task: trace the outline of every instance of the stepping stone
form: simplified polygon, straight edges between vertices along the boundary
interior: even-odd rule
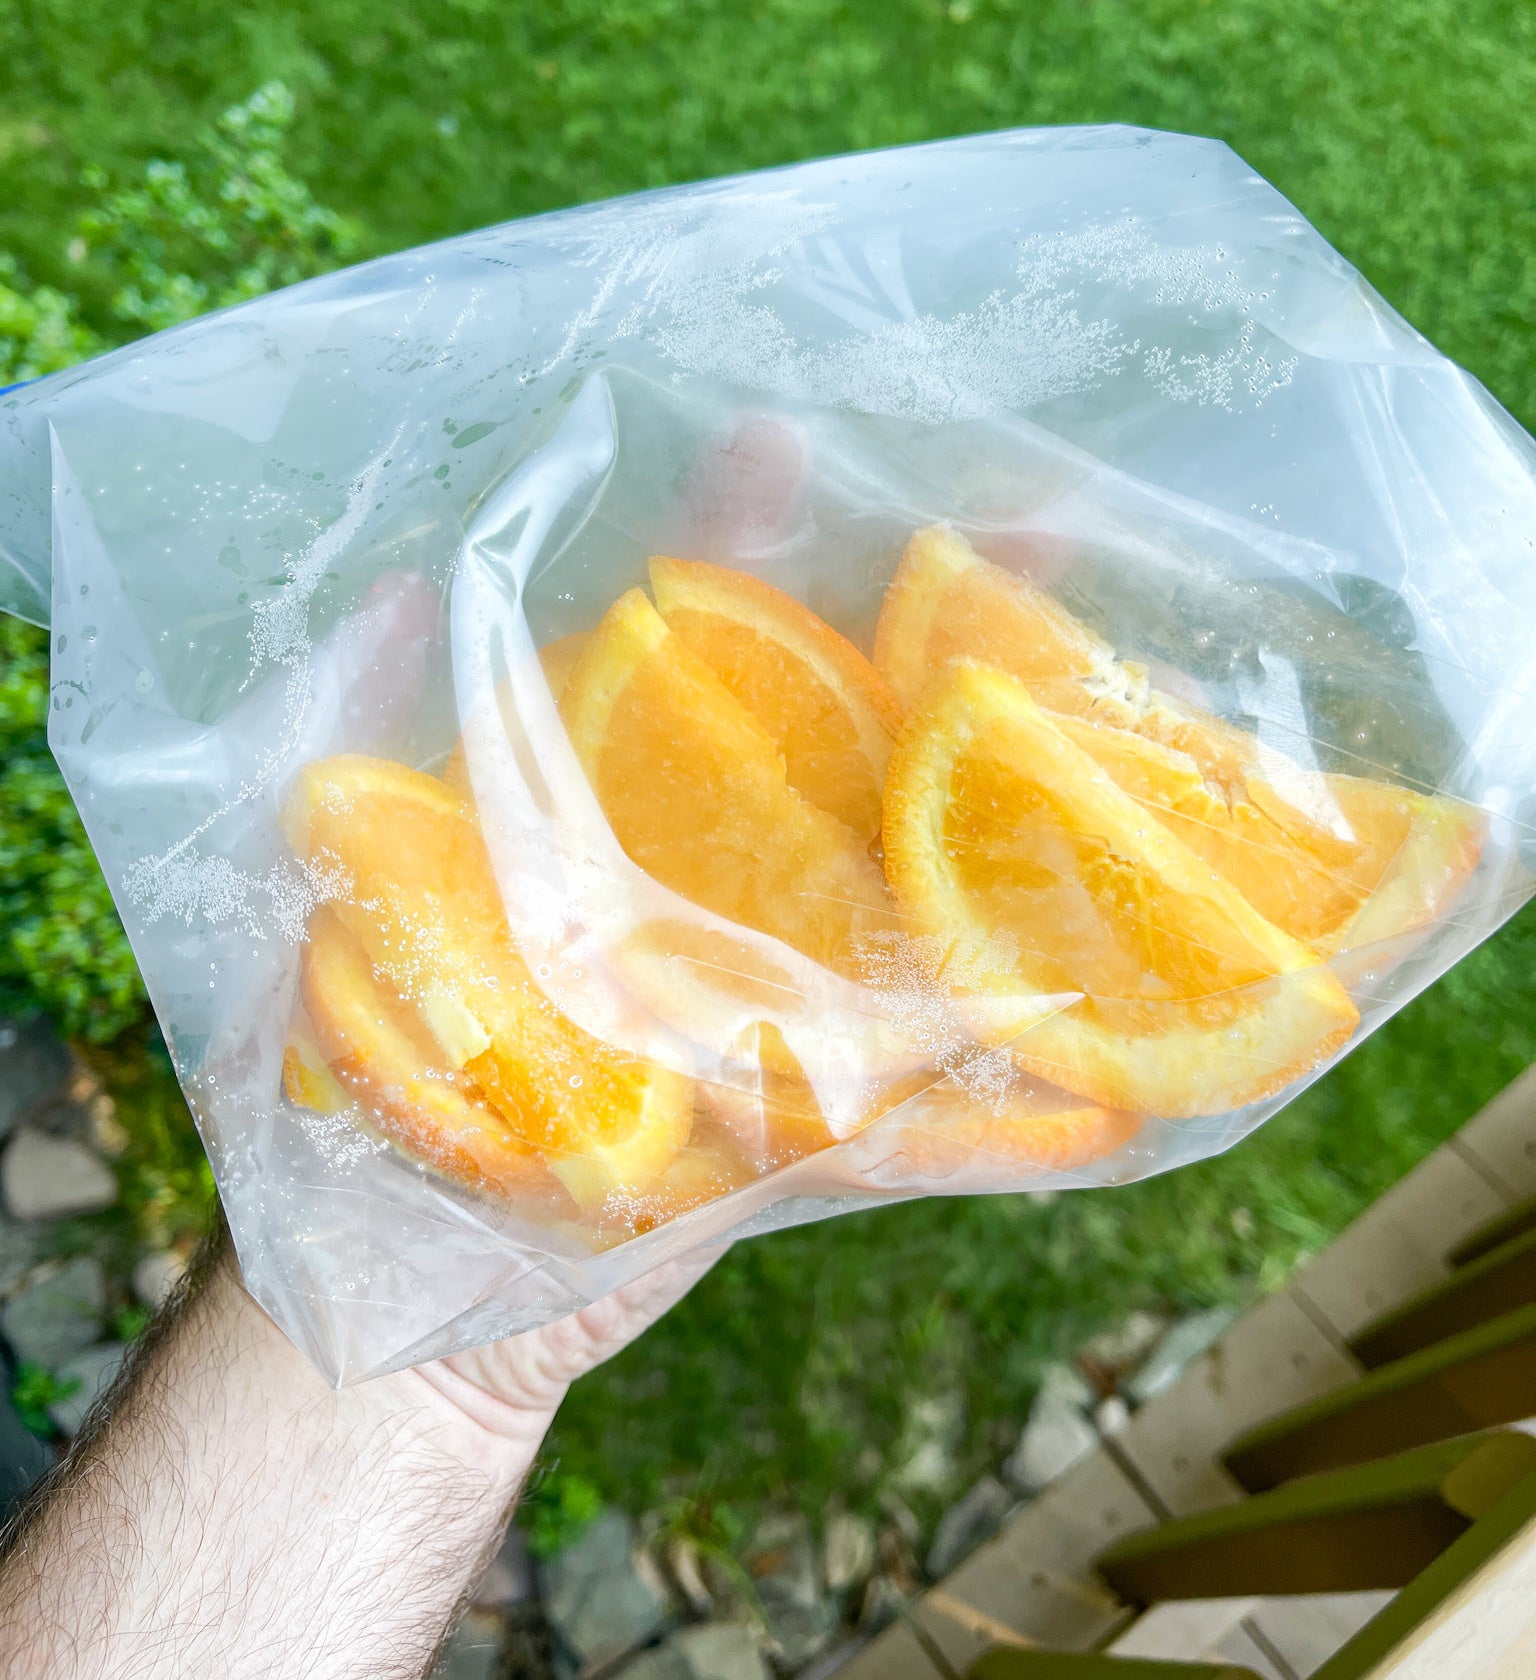
[[[27,1126],[15,1132],[0,1163],[0,1189],[8,1212],[17,1219],[42,1220],[99,1211],[115,1203],[118,1193],[117,1180],[110,1169],[86,1144]]]
[[[81,1256],[38,1276],[0,1310],[0,1330],[21,1362],[32,1362],[52,1371],[71,1356],[84,1352],[98,1341],[105,1304],[105,1286],[102,1271],[96,1261]]]

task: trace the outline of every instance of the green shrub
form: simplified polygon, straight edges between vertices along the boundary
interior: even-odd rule
[[[280,83],[269,83],[195,139],[185,160],[150,162],[137,182],[115,186],[102,168],[87,169],[83,182],[93,201],[81,216],[64,256],[79,282],[75,295],[29,282],[12,256],[0,252],[0,386],[52,372],[118,343],[324,271],[349,257],[360,238],[354,224],[322,207],[283,164],[283,146],[295,111],[292,96]],[[105,882],[47,747],[48,654],[46,633],[0,616],[0,922],[8,935],[0,947],[0,1012],[49,1014],[70,1035],[103,1044],[147,1017],[148,1002]]]
[[[0,1011],[23,1014],[42,1010],[70,1035],[104,1043],[143,1017],[148,1006],[142,983],[106,886],[73,804],[49,752],[44,729],[49,688],[47,633],[0,615],[0,922],[8,935],[0,944]]]
[[[11,1390],[11,1402],[23,1426],[44,1441],[51,1440],[58,1433],[49,1412],[50,1407],[72,1396],[82,1386],[79,1378],[62,1381],[44,1367],[29,1361],[19,1365]]]
[[[87,358],[102,348],[102,342],[93,331],[78,320],[74,299],[48,286],[29,287],[17,261],[8,254],[0,253],[0,387],[46,375]]]
[[[186,161],[150,161],[138,183],[114,190],[104,168],[88,168],[83,181],[99,201],[82,215],[68,256],[80,270],[85,311],[100,309],[125,338],[169,327],[214,308],[228,306],[315,275],[350,259],[360,236],[354,223],[315,203],[309,189],[283,166],[282,148],[294,116],[293,95],[274,81],[228,111],[200,138]]]

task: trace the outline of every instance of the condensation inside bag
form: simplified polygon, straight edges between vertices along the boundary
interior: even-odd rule
[[[544,1322],[689,1248],[908,1195],[1115,1185],[1210,1155],[1236,1142],[1510,915],[1532,890],[1523,848],[1536,780],[1536,451],[1472,379],[1404,325],[1278,195],[1219,143],[1124,129],[1032,130],[834,161],[548,215],[370,264],[181,328],[0,400],[0,605],[52,620],[52,742],[113,888],[214,1165],[248,1285],[331,1381],[348,1382]]]

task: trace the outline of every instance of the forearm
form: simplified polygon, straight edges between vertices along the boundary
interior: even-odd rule
[[[7,1680],[74,1677],[84,1680],[179,1680],[196,1672],[241,1680],[320,1680],[332,1676],[418,1680],[479,1564],[494,1543],[567,1379],[559,1369],[536,1370],[512,1404],[446,1368],[401,1374],[337,1394],[329,1389],[243,1292],[224,1262],[190,1304],[98,1438],[86,1445],[48,1505],[21,1534],[0,1576],[0,1674]]]

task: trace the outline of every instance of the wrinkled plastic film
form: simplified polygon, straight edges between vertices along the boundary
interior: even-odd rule
[[[32,615],[47,581],[55,652],[50,737],[108,876],[211,1157],[250,1288],[330,1379],[344,1383],[544,1322],[690,1248],[906,1196],[1112,1186],[1208,1156],[1238,1141],[1497,926],[1529,895],[1536,505],[1531,441],[1471,380],[1401,322],[1281,198],[1216,143],[1101,128],[1020,132],[819,164],[564,212],[382,260],[178,329],[0,399],[0,602]],[[690,810],[734,811],[732,786],[698,784],[713,738],[684,707],[674,756],[652,738],[670,689],[629,686],[584,650],[633,638],[680,636],[650,561],[671,556],[741,603],[763,584],[808,610],[877,688],[895,669],[875,644],[896,581],[929,549],[1011,612],[1016,598],[1114,659],[1080,691],[998,669],[994,624],[959,620],[889,724],[902,789],[856,846],[776,783],[761,716],[680,664],[744,745],[719,759],[777,819],[672,858],[663,810],[682,854]],[[1304,953],[1269,924],[1308,916],[1242,872],[1294,842],[1353,908]],[[1200,826],[1227,821],[1181,734],[1241,758],[1259,845],[1222,874]],[[991,863],[962,858],[963,777],[993,773],[1059,815],[977,809]],[[1350,811],[1387,807],[1411,794],[1409,839],[1357,887]],[[593,757],[628,731],[659,768],[620,814]],[[924,862],[911,812],[928,759],[954,768],[941,847]],[[858,882],[864,908],[801,902],[788,835],[802,817],[810,880]],[[1180,774],[1183,799],[1136,777]]]

